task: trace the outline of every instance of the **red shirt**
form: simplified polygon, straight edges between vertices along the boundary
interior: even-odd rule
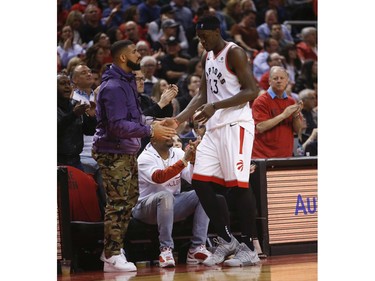
[[[293,119],[292,115],[290,117],[284,120],[269,130],[262,133],[260,133],[255,129],[255,135],[252,156],[253,159],[262,158],[275,158],[292,157],[293,155],[294,138],[293,129]],[[292,97],[288,97],[280,99],[276,97],[273,99],[267,91],[266,93],[262,94],[255,99],[252,106],[253,117],[256,125],[261,122],[271,119],[283,112],[286,107],[295,103]]]
[[[71,220],[76,221],[97,222],[102,221],[101,216],[97,194],[97,184],[92,176],[83,172],[75,167],[66,166],[68,171],[68,184],[69,192],[70,212]]]
[[[296,45],[298,57],[303,61],[311,59],[312,60],[317,61],[317,54],[313,51],[311,47],[309,46],[304,42],[300,42]]]

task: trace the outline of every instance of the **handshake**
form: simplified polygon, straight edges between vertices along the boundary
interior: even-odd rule
[[[177,120],[174,118],[166,118],[161,120],[155,121],[151,124],[152,128],[152,133],[153,131],[152,138],[159,140],[165,139],[169,139],[172,137],[177,134],[176,130],[179,124]]]

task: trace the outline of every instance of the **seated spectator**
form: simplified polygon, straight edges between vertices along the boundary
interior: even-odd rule
[[[303,117],[305,122],[304,129],[300,130],[298,136],[300,145],[303,146],[303,154],[306,155],[306,152],[309,152],[310,156],[317,156],[317,135],[310,137],[313,133],[314,129],[316,129],[318,124],[316,123],[318,122],[317,115],[314,111],[317,105],[317,100],[315,91],[311,89],[304,89],[299,93],[299,97],[303,102],[303,107],[301,111]],[[305,142],[310,138],[309,142]]]
[[[62,29],[62,31],[59,42],[58,41],[57,52],[59,54],[61,62],[61,66],[62,68],[66,68],[70,59],[75,58],[73,57],[83,56],[85,52],[82,46],[79,45],[73,42],[73,34],[72,29],[70,25],[65,25]]]
[[[86,47],[82,45],[81,32],[81,28],[83,24],[83,16],[81,12],[77,10],[72,10],[74,11],[70,11],[67,17],[66,21],[66,25],[70,25],[72,29],[73,33],[73,42],[80,45],[85,48]]]
[[[267,57],[268,59],[269,54],[276,52],[277,52],[279,46],[277,41],[273,38],[269,38],[264,41],[264,47],[262,51],[258,54],[257,55],[253,61],[253,74],[257,81],[259,81],[262,75],[269,70],[269,66],[267,62]]]
[[[130,40],[135,44],[141,40],[146,40],[146,39],[140,36],[138,28],[137,23],[133,21],[129,21],[125,23],[123,27],[124,27],[124,39],[126,39]],[[121,30],[121,27],[120,28]]]
[[[166,51],[166,47],[168,38],[172,37],[176,38],[180,47],[182,51],[187,52],[189,45],[188,40],[187,42],[186,36],[180,24],[175,21],[176,20],[170,19],[165,19],[161,24],[162,35],[161,35],[157,41],[153,41],[153,45],[152,47],[155,51],[159,51],[160,50],[165,53]]]
[[[241,0],[228,0],[222,12],[230,18],[230,29],[232,28],[233,24],[238,23],[240,22],[242,18],[243,12],[241,9]]]
[[[314,27],[306,27],[302,29],[301,33],[301,37],[302,41],[298,43],[297,42],[296,48],[297,46],[297,52],[298,56],[302,62],[303,63],[307,60],[312,60],[317,61],[317,29]]]
[[[84,15],[84,23],[82,27],[81,34],[82,42],[88,44],[88,47],[92,45],[92,42],[91,42],[96,34],[105,31],[105,27],[101,22],[100,10],[97,6],[93,4],[89,4],[85,10]]]
[[[201,58],[199,57],[193,57],[189,62],[187,66],[187,70],[179,79],[177,83],[177,85],[179,89],[179,95],[177,96],[187,96],[189,93],[188,85],[189,83],[188,78],[189,80],[189,76],[194,74],[200,77],[202,76],[203,72],[202,64],[201,62]]]
[[[139,184],[139,196],[138,201],[132,212],[133,217],[145,223],[158,225],[160,249],[159,262],[160,267],[175,267],[175,262],[172,252],[174,248],[174,242],[172,237],[173,223],[184,220],[194,214],[191,245],[187,255],[187,264],[199,264],[212,254],[206,248],[206,244],[209,220],[194,190],[181,192],[181,178],[191,183],[193,167],[195,156],[195,148],[198,142],[191,143],[184,153],[182,149],[173,147],[173,139],[171,139],[158,141],[153,138],[138,158]]]
[[[121,31],[124,33],[125,33],[125,23],[129,21],[133,21],[133,22],[137,23],[138,31],[140,38],[146,38],[148,26],[144,27],[139,23],[139,13],[136,5],[132,4],[134,5],[130,6],[124,11],[123,16],[123,22],[120,26]],[[136,0],[130,0],[133,1],[138,1]],[[140,2],[144,2],[141,0],[140,0]]]
[[[288,73],[283,67],[275,66],[270,69],[270,87],[267,92],[262,94],[255,99],[252,106],[253,117],[255,124],[255,135],[252,156],[253,159],[264,158],[273,158],[292,157],[294,145],[294,133],[298,133],[302,126],[301,116],[300,112],[303,106],[303,102],[296,103],[293,98],[289,97],[285,91],[288,84]]]
[[[175,12],[175,16],[174,19],[181,25],[184,32],[189,41],[191,40],[195,33],[195,26],[193,23],[193,13],[191,9],[190,1],[182,0],[171,0],[170,4]]]
[[[233,25],[231,29],[231,35],[236,43],[243,48],[250,54],[252,58],[255,57],[258,51],[262,49],[263,43],[259,38],[255,23],[256,17],[256,11],[248,10],[243,12],[242,18],[240,22]]]
[[[144,84],[145,78],[143,73],[140,69],[134,72],[137,86],[137,91],[139,96],[139,100],[142,111],[145,116],[149,116],[157,118],[172,117],[174,109],[172,103],[172,101],[177,94],[178,90],[177,85],[168,85],[166,81],[164,80],[166,86],[160,91],[160,94],[157,99],[154,99],[144,93]],[[144,137],[141,141],[141,148],[139,151],[140,154],[149,141],[150,141],[150,137]],[[159,86],[159,82],[156,82],[155,85]]]
[[[277,53],[276,52],[271,54],[270,54],[267,59],[267,63],[268,63],[270,69],[274,66],[282,66],[283,68],[283,62],[284,58]],[[259,87],[264,90],[268,90],[269,86],[270,86],[269,81],[270,75],[270,71],[268,71],[262,75],[260,80],[259,81]]]
[[[103,56],[103,64],[108,63],[112,63],[112,59],[110,51],[111,46],[111,42],[109,36],[106,34],[108,33],[100,32],[94,36],[93,43],[94,45],[97,44],[102,48],[104,53]]]
[[[103,10],[103,12],[101,20],[102,24],[108,29],[112,27],[118,27],[122,24],[123,20],[123,16],[122,15],[123,11],[121,9],[122,4],[122,0],[108,0],[108,7]]]
[[[145,94],[151,97],[154,84],[159,80],[155,75],[157,67],[157,61],[154,57],[150,56],[144,56],[141,60],[140,64],[141,68],[143,74],[145,79],[144,84],[144,94]]]
[[[157,0],[145,0],[145,1],[138,5],[137,8],[139,14],[139,18],[138,23],[143,27],[148,27],[148,24],[153,21],[159,18],[161,8]]]
[[[179,105],[179,110],[180,112],[184,110],[194,96],[198,94],[201,80],[201,75],[195,74],[196,73],[189,75],[186,80],[187,80],[188,85],[187,86],[188,91],[178,95],[176,98]]]
[[[85,113],[89,110],[90,106],[84,103],[77,102],[71,99],[72,89],[69,77],[65,74],[58,74],[57,77],[57,165],[66,165],[75,167],[83,171],[84,169],[80,157],[80,153],[82,152],[84,140],[83,139],[84,134],[88,133],[93,134],[95,131],[96,122],[95,118],[89,118]]]
[[[294,44],[294,42],[286,39],[284,34],[282,31],[282,25],[279,23],[273,23],[271,26],[270,37],[278,41],[279,45],[279,49],[278,51],[280,52],[282,48],[288,44]]]
[[[270,9],[266,11],[265,16],[265,22],[257,27],[258,34],[260,39],[264,41],[268,38],[270,38],[272,25],[276,23],[279,23],[278,18],[277,12],[273,9]],[[295,42],[290,32],[286,26],[282,24],[281,23],[281,28],[283,35],[284,39],[291,42]]]
[[[296,44],[292,43],[290,44],[286,44],[282,49],[281,47],[280,55],[284,57],[284,65],[289,75],[289,79],[290,83],[295,84],[296,79],[300,74],[302,66],[302,63],[297,54],[297,50],[295,45]]]
[[[91,69],[100,69],[103,67],[104,63],[104,49],[99,44],[95,44],[93,45],[87,49],[85,56],[83,60],[86,65]]]
[[[298,93],[304,89],[313,89],[317,92],[318,84],[318,74],[317,72],[318,62],[313,60],[306,60],[302,65],[301,69],[301,73],[297,78],[294,85],[293,90],[294,92]]]
[[[161,71],[158,72],[158,77],[166,79],[170,84],[176,84],[181,77],[187,70],[187,65],[189,64],[190,56],[182,52],[177,38],[172,36],[167,39],[166,54],[160,59],[161,67]]]

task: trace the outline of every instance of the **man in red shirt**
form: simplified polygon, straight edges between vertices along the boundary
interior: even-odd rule
[[[270,77],[269,81],[270,87],[267,92],[257,97],[254,101],[252,107],[252,111],[255,124],[255,136],[252,154],[252,159],[263,158],[276,158],[289,157],[293,156],[294,137],[293,133],[299,131],[302,125],[300,112],[303,106],[303,102],[295,103],[294,99],[287,95],[285,91],[289,80],[287,71],[283,67],[277,66],[273,66],[270,71]]]

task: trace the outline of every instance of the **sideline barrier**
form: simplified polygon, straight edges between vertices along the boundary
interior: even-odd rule
[[[318,211],[317,190],[317,157],[293,157],[295,158],[263,159],[256,160],[257,168],[255,173],[250,176],[250,183],[253,187],[257,198],[258,210],[258,229],[259,237],[264,253],[271,255],[306,253],[317,252],[317,215]]]

